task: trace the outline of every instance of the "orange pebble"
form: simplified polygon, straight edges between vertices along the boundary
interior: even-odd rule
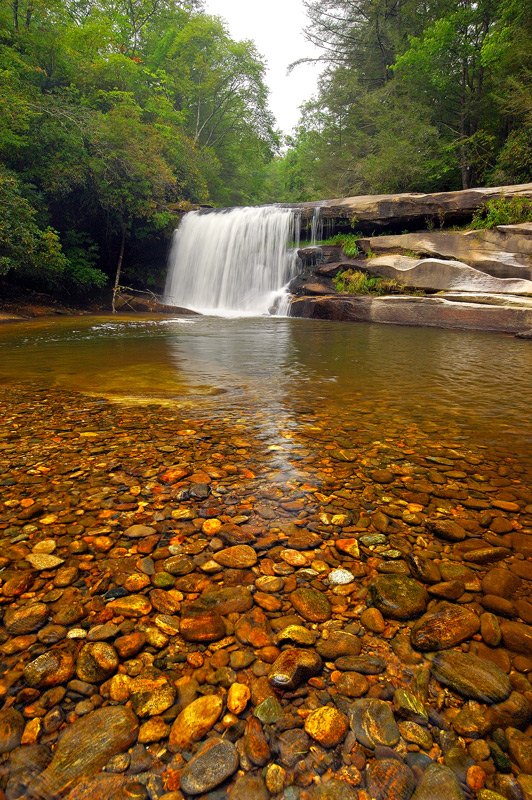
[[[186,657],[187,663],[193,667],[198,668],[202,667],[204,662],[204,658],[202,654],[198,652],[188,653]]]
[[[468,769],[466,779],[468,787],[474,792],[480,791],[483,787],[485,782],[486,776],[484,772],[478,765],[473,765]]]

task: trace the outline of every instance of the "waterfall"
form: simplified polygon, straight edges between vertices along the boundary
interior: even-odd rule
[[[174,235],[163,302],[169,305],[182,306],[205,313],[227,316],[264,314],[269,312],[278,313],[281,302],[286,293],[286,286],[296,273],[301,217],[290,209],[277,206],[263,206],[207,211],[194,211],[186,214]]]

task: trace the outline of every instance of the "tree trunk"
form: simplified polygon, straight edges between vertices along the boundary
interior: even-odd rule
[[[121,243],[116,272],[112,298],[112,313],[115,314],[116,312],[116,299],[119,289],[119,282],[121,271],[123,259],[125,245],[125,241],[126,227],[125,222],[122,222],[121,227]]]

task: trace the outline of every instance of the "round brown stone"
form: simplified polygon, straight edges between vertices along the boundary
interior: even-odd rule
[[[105,642],[90,642],[83,646],[78,656],[76,663],[76,674],[79,679],[88,683],[99,683],[105,681],[115,673],[118,667],[119,661],[117,653],[114,647]]]
[[[46,688],[56,686],[70,680],[74,674],[74,660],[70,653],[63,651],[50,650],[29,663],[24,670],[24,676],[26,683],[30,686],[38,688]]]
[[[152,609],[151,603],[147,597],[143,595],[130,595],[125,597],[114,600],[107,604],[107,608],[111,610],[114,614],[132,618],[139,618],[148,614]]]
[[[217,563],[225,567],[241,569],[250,567],[257,563],[257,555],[254,549],[248,545],[236,545],[215,553],[213,557]]]
[[[299,587],[288,596],[295,610],[305,619],[312,622],[324,622],[330,619],[332,614],[331,606],[325,594],[315,589],[308,587]]]
[[[305,721],[305,730],[311,737],[317,741],[324,747],[333,747],[340,743],[344,739],[349,727],[349,721],[346,715],[337,709],[327,706],[323,706],[310,713]]]

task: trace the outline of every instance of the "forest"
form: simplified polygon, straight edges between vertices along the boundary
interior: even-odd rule
[[[0,6],[0,276],[4,286],[19,283],[79,301],[111,285],[119,266],[126,285],[161,290],[169,239],[181,213],[197,204],[226,206],[273,202],[294,202],[355,194],[446,190],[530,181],[532,176],[532,0],[308,0],[308,38],[317,45],[322,72],[314,97],[301,99],[301,121],[291,136],[282,137],[269,110],[264,61],[251,41],[233,41],[221,20],[208,14],[200,0],[3,0]]]

